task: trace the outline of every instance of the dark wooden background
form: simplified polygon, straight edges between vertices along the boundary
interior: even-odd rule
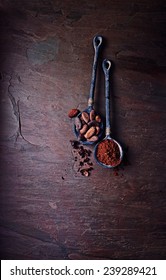
[[[1,205],[0,226],[2,259],[164,259],[166,255],[166,207],[165,134],[166,46],[165,34],[166,26],[166,8],[165,1],[157,0],[131,0],[67,1],[48,0],[6,1],[0,3],[0,30],[1,50],[0,54],[1,118],[1,178],[0,199]],[[77,171],[70,142],[75,138],[72,131],[72,122],[67,115],[69,110],[74,107],[84,109],[87,105],[91,76],[92,63],[94,52],[91,39],[98,34],[104,36],[104,45],[100,57],[95,96],[95,106],[101,114],[105,116],[104,89],[104,78],[101,68],[101,61],[106,57],[112,60],[113,66],[111,77],[112,106],[112,132],[114,137],[120,141],[127,151],[127,163],[116,172],[99,166],[95,163],[90,177],[84,177]]]

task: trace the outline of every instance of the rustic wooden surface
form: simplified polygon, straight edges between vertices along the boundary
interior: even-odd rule
[[[164,128],[165,124],[166,56],[165,24],[166,16],[164,1],[147,0],[133,1],[114,0],[89,1],[85,0],[77,1],[38,0],[22,1],[6,1],[1,1],[0,32],[1,44],[0,71],[1,99],[1,215],[0,222],[1,244],[1,258],[6,259],[164,259],[166,255],[166,233],[165,142],[166,135]],[[101,68],[102,59],[106,57],[111,59],[113,63],[111,78],[112,100],[112,134],[128,149],[127,158],[128,164],[116,172],[102,168],[95,163],[90,177],[84,177],[77,171],[70,142],[75,138],[72,131],[72,122],[67,116],[69,109],[76,107],[84,109],[87,105],[90,84],[93,55],[92,39],[97,33],[105,38],[100,58],[95,97],[95,106],[104,117],[105,112],[104,101],[104,78]]]

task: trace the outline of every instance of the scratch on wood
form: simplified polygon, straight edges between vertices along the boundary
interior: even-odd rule
[[[57,209],[58,208],[56,203],[54,202],[49,202],[49,206],[53,209]]]
[[[16,143],[19,136],[21,136],[22,139],[29,144],[35,146],[40,146],[35,144],[34,144],[27,140],[24,136],[22,132],[22,124],[20,110],[20,101],[19,99],[16,103],[16,100],[14,96],[13,96],[10,90],[10,89],[12,86],[12,84],[13,74],[11,74],[9,79],[8,94],[10,100],[12,105],[14,114],[16,117],[16,119],[18,123],[18,128],[15,135],[15,143]]]

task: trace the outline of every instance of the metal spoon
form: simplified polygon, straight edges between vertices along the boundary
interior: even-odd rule
[[[97,162],[98,163],[104,167],[111,168],[115,167],[121,163],[123,156],[123,151],[121,145],[115,140],[111,137],[111,133],[110,116],[110,80],[109,82],[110,77],[111,61],[105,59],[102,64],[102,66],[105,76],[105,92],[106,118],[106,129],[105,134],[106,134],[105,138],[96,145],[94,151],[94,156]],[[101,143],[105,143],[103,142],[107,140],[108,142],[110,141],[114,141],[109,143],[114,144],[114,147],[115,145],[117,152],[119,148],[119,159],[113,164],[106,164],[99,160],[98,157],[98,148]]]
[[[94,111],[94,93],[96,81],[97,66],[98,62],[99,51],[102,44],[103,39],[102,36],[95,36],[93,39],[93,44],[95,52],[94,57],[92,71],[92,75],[90,89],[89,97],[88,102],[88,107],[82,111],[88,113],[88,116],[93,109]],[[99,125],[100,131],[98,135],[97,134],[99,140],[103,132],[103,122],[102,119]],[[83,144],[93,144],[98,140],[94,141],[89,141],[85,139],[86,140],[81,140],[79,141]],[[80,134],[76,127],[75,123],[74,125],[74,132],[77,138],[79,138],[79,134]],[[82,113],[78,113],[80,114],[76,117],[79,118],[80,118]],[[99,115],[98,113],[97,115]],[[100,117],[101,119],[101,116]]]

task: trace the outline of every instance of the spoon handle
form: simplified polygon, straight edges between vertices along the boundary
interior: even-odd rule
[[[103,40],[102,36],[95,36],[93,39],[93,44],[95,52],[94,57],[92,71],[91,83],[90,87],[90,91],[88,103],[88,106],[93,106],[94,98],[94,94],[96,79],[97,68],[98,60],[99,51]]]
[[[106,114],[106,137],[110,137],[111,132],[110,115],[110,75],[111,61],[107,60],[109,59],[104,59],[102,65],[105,76],[105,98]]]

